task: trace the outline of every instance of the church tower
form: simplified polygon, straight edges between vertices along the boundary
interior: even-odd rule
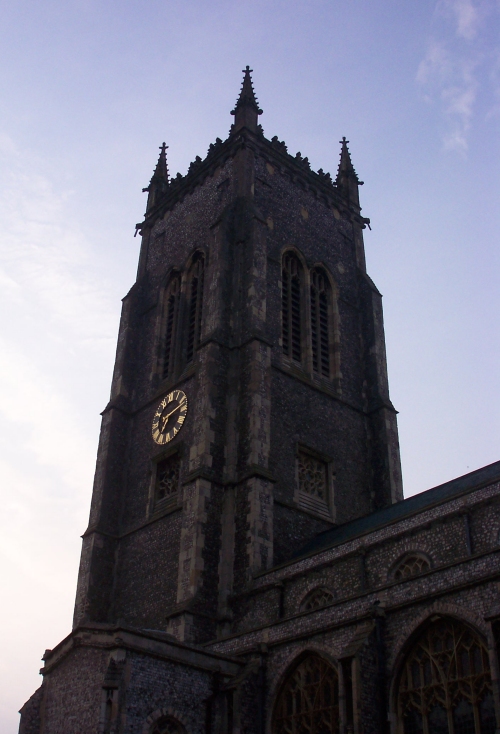
[[[388,394],[381,297],[365,270],[363,231],[368,221],[360,213],[357,178],[344,137],[336,181],[326,173],[312,171],[307,158],[290,155],[283,141],[266,139],[258,120],[261,114],[247,66],[228,139],[212,144],[204,161],[197,157],[184,177],[169,178],[165,143],[150,183],[145,218],[138,226],[142,239],[137,281],[124,299],[110,403],[104,409],[89,527],[85,531],[74,623],[123,621],[137,627],[168,631],[182,641],[203,642],[231,629],[234,611],[229,601],[248,589],[255,574],[287,560],[317,533],[402,499],[396,416]]]
[[[185,176],[169,177],[165,143],[148,187],[146,214],[137,228],[142,238],[137,279],[123,302],[110,400],[103,413],[89,524],[84,534],[72,634],[45,657],[45,684],[23,709],[22,733],[155,732],[174,734],[181,729],[139,725],[138,703],[122,713],[135,679],[144,711],[153,704],[155,685],[181,686],[188,698],[192,689],[209,723],[195,725],[209,733],[218,681],[236,680],[249,660],[209,651],[209,643],[232,637],[260,575],[290,560],[318,535],[401,501],[402,493],[396,413],[389,399],[381,296],[366,272],[362,233],[369,220],[361,215],[358,192],[360,183],[343,137],[337,176],[312,170],[307,157],[290,155],[284,142],[266,138],[259,122],[260,110],[247,66],[227,140],[216,139],[204,159],[197,157]],[[140,662],[127,669],[134,654]]]

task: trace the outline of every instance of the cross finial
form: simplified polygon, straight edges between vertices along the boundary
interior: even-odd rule
[[[344,135],[340,142],[341,146],[340,159],[336,180],[336,184],[340,192],[347,197],[353,202],[359,206],[359,201],[358,186],[363,184],[359,180],[352,163],[349,149],[347,145],[349,142]]]
[[[168,147],[164,141],[161,146],[159,146],[160,153],[159,157],[155,171],[153,175],[153,179],[160,179],[168,183],[168,168],[167,164],[166,151]]]
[[[252,109],[254,114],[258,115],[262,114],[262,110],[259,107],[253,87],[251,73],[254,71],[247,65],[243,71],[244,76],[240,94],[235,107],[231,114],[235,115],[242,108],[246,107]]]

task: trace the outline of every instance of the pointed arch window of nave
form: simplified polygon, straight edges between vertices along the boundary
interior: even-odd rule
[[[397,696],[398,724],[398,734],[494,734],[496,726],[488,654],[485,644],[476,632],[457,620],[440,618],[425,628],[407,655],[400,678]]]
[[[287,677],[278,696],[273,717],[272,734],[339,734],[339,687],[338,674],[334,667],[317,654],[308,654],[295,666]]]

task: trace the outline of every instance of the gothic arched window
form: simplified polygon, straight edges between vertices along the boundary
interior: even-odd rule
[[[151,731],[151,734],[185,734],[185,728],[175,719],[171,717],[167,716],[158,720],[154,725]]]
[[[329,378],[331,373],[331,359],[330,354],[332,325],[331,292],[330,284],[323,270],[318,268],[311,271],[310,292],[311,336],[311,346],[313,371],[321,376]]]
[[[199,344],[201,331],[202,309],[204,274],[204,258],[202,253],[197,253],[194,258],[188,276],[188,315],[187,332],[186,355],[186,361],[189,362],[193,361],[195,351]]]
[[[272,734],[326,734],[337,734],[339,730],[339,691],[338,676],[336,670],[320,656],[315,654],[309,654],[294,668],[285,681],[278,697],[274,712],[272,730]]]
[[[417,553],[410,553],[405,556],[399,561],[398,561],[392,574],[393,580],[401,580],[423,573],[428,570],[430,570],[430,564],[428,559],[424,555]]]
[[[283,258],[282,269],[282,343],[283,353],[296,362],[302,362],[302,332],[303,328],[302,297],[303,270],[299,260],[295,254],[287,251]]]
[[[321,587],[316,589],[315,589],[306,596],[301,605],[301,611],[309,611],[317,609],[327,605],[334,601],[334,595],[327,589]]]
[[[162,378],[165,379],[168,375],[172,373],[174,366],[174,359],[177,327],[179,306],[180,288],[180,280],[179,276],[175,276],[171,281],[165,295],[165,319],[163,347]]]
[[[464,624],[452,619],[439,619],[426,627],[406,657],[400,680],[397,698],[398,720],[398,734],[494,734],[496,726],[491,679],[487,649],[479,635]]]

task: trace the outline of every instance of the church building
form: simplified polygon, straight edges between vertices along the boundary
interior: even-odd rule
[[[145,217],[137,227],[142,239],[137,278],[123,302],[110,400],[104,409],[88,529],[84,533],[72,632],[44,656],[43,683],[21,710],[20,734],[494,734],[500,732],[499,663],[500,625],[500,462],[403,500],[396,411],[389,397],[381,295],[366,271],[359,185],[346,140],[342,138],[337,175],[312,170],[307,157],[290,155],[284,142],[266,138],[258,119],[261,114],[247,66],[228,138],[211,144],[205,158],[196,157],[185,176],[169,177],[165,143],[149,185]]]

